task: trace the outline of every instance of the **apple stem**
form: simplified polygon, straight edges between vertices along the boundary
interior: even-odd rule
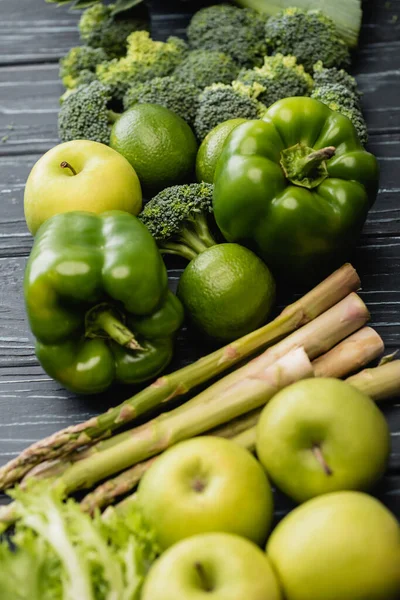
[[[196,562],[194,566],[200,578],[203,589],[207,592],[212,592],[213,588],[207,578],[207,576],[205,570],[201,562]]]
[[[315,457],[322,467],[326,475],[329,476],[333,475],[333,471],[332,470],[326,462],[326,461],[323,455],[321,448],[318,444],[314,444],[312,451]]]
[[[70,169],[70,170],[75,177],[77,175],[77,173],[73,167],[66,161],[62,161],[60,164],[60,167],[63,169]]]

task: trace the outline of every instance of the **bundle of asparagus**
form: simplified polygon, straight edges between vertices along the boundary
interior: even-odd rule
[[[251,450],[254,446],[254,427],[261,409],[278,390],[301,378],[316,376],[346,377],[362,368],[383,352],[383,342],[377,333],[365,325],[369,318],[368,309],[356,293],[361,281],[354,269],[347,263],[310,292],[288,307],[271,323],[186,367],[163,377],[119,406],[98,417],[63,430],[28,448],[18,457],[0,469],[0,486],[4,489],[22,480],[48,477],[67,494],[102,483],[82,500],[82,509],[92,512],[98,507],[106,506],[133,489],[158,454],[179,441],[208,432],[233,439]],[[364,372],[349,379],[351,383],[378,400],[395,395],[400,389],[400,360]],[[179,407],[164,413],[140,426],[121,433],[113,434],[118,428],[132,422],[140,415],[157,406],[168,408],[168,402],[225,371],[240,361],[257,353],[256,358],[222,378],[205,390]],[[0,522],[4,529],[14,518],[12,505],[0,511]]]

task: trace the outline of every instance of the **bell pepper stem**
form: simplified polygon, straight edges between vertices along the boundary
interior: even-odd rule
[[[313,152],[304,158],[299,160],[296,165],[297,169],[297,177],[300,178],[307,177],[318,165],[334,156],[336,149],[333,147],[327,147]]]
[[[145,412],[163,403],[173,399],[210,380],[256,352],[278,341],[318,317],[360,286],[360,280],[355,269],[347,263],[306,294],[284,309],[282,313],[272,322],[230,344],[219,349],[193,363],[163,377],[134,396],[108,411],[85,422],[73,425],[37,442],[26,449],[18,456],[0,468],[0,488],[5,489],[19,481],[34,467],[45,461],[50,461],[66,455],[85,446],[90,446],[102,439],[109,438],[116,429],[131,422]]]
[[[137,341],[133,333],[115,316],[111,310],[99,311],[95,321],[98,327],[104,330],[109,336],[112,339],[120,345],[128,348],[132,350],[141,350],[143,349]]]
[[[71,164],[66,161],[62,161],[60,164],[60,166],[62,169],[66,169],[70,170],[73,176],[76,176],[77,174],[76,170],[73,168]]]
[[[312,189],[319,186],[328,176],[326,161],[334,156],[336,149],[332,146],[323,148],[315,151],[301,143],[295,145],[282,151],[280,163],[286,177],[292,184],[309,189]]]

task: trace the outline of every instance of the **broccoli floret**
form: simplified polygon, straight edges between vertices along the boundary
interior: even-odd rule
[[[221,84],[214,84],[206,88],[199,96],[199,104],[194,124],[194,129],[200,141],[215,127],[226,120],[238,118],[251,119],[257,119],[262,117],[267,107],[257,100],[258,96],[264,91],[264,87],[256,83],[251,86],[247,86],[237,81],[231,85]]]
[[[312,97],[326,104],[330,109],[338,112],[349,118],[352,122],[357,132],[361,143],[365,144],[368,139],[367,127],[361,109],[358,96],[353,93],[346,87],[338,83],[328,84],[315,88],[312,94]]]
[[[60,98],[60,104],[62,104],[68,96],[75,92],[77,88],[83,85],[87,85],[97,80],[96,74],[94,72],[87,70],[82,70],[77,81],[77,85],[73,88],[68,88]]]
[[[187,54],[187,45],[182,39],[172,36],[165,42],[152,40],[146,30],[130,34],[127,41],[127,53],[126,57],[109,61],[98,65],[96,73],[100,81],[109,87],[114,98],[122,100],[127,90],[136,83],[170,75]]]
[[[281,53],[285,55],[294,55],[307,71],[312,73],[314,64],[321,59],[326,68],[344,66],[349,63],[349,51],[347,45],[338,35],[334,22],[319,11],[304,11],[298,8],[289,8],[270,18],[265,25],[267,47],[273,53]]]
[[[243,9],[227,4],[220,4],[200,9],[193,17],[187,29],[187,35],[192,49],[217,50],[229,55],[242,67],[251,67],[262,62],[262,58],[266,52],[264,35],[265,17],[250,9]]]
[[[324,67],[321,60],[314,65],[314,70],[313,77],[316,87],[320,87],[327,84],[335,84],[335,83],[343,85],[360,98],[361,94],[357,84],[356,79],[343,69],[331,68],[329,69]]]
[[[174,76],[184,81],[191,83],[201,90],[215,83],[231,83],[235,78],[239,71],[239,67],[230,56],[222,52],[210,50],[192,50],[174,72]]]
[[[79,28],[81,40],[86,44],[94,48],[102,48],[110,58],[115,58],[123,56],[126,52],[126,42],[127,38],[132,32],[140,30],[148,29],[148,24],[146,19],[137,17],[131,18],[125,17],[114,17],[112,13],[114,6],[113,4],[107,5],[101,3],[90,7],[82,15],[79,24]]]
[[[267,106],[271,105],[275,102],[286,97],[301,96],[309,96],[313,88],[313,79],[304,69],[303,65],[298,65],[295,56],[285,56],[279,53],[273,56],[267,56],[262,67],[257,67],[251,70],[243,70],[240,72],[237,80],[247,85],[251,85],[255,83],[261,84],[265,90],[258,95],[258,100]]]
[[[93,79],[95,79],[94,73],[98,64],[107,60],[107,56],[103,49],[99,48],[94,48],[87,46],[73,47],[64,57],[60,59],[60,76],[64,85],[68,89],[73,89],[84,83],[87,83],[88,73],[93,74]]]
[[[165,189],[148,202],[139,217],[155,239],[162,253],[168,253],[182,256],[190,260],[207,248],[216,244],[210,231],[206,217],[212,212],[213,185],[208,183],[199,183],[173,186]]]
[[[111,94],[109,89],[98,81],[94,81],[88,85],[79,87],[65,98],[60,109],[58,119],[58,126],[59,136],[63,142],[79,139],[83,139],[95,141],[106,144],[108,144],[110,139],[111,125],[118,116],[109,109],[111,98]]]
[[[150,81],[139,83],[128,90],[124,97],[123,103],[125,110],[138,103],[143,103],[158,104],[169,109],[177,114],[190,124],[192,124],[194,120],[197,108],[199,90],[191,83],[178,80],[173,76],[168,76],[161,78],[156,78]]]

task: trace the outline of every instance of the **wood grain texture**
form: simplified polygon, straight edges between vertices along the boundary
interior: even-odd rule
[[[97,397],[76,397],[51,380],[38,365],[34,353],[34,344],[25,317],[22,292],[24,266],[32,244],[23,216],[23,199],[24,183],[31,168],[41,154],[57,143],[57,114],[62,87],[58,79],[58,59],[79,41],[76,26],[78,15],[47,4],[42,0],[0,0],[0,139],[4,139],[0,145],[0,463],[4,463],[31,442],[69,424],[81,421],[128,396],[132,390],[120,388]],[[372,324],[382,336],[389,352],[400,347],[400,209],[398,201],[400,190],[400,18],[400,0],[390,2],[369,0],[366,4],[360,51],[355,54],[353,68],[363,92],[363,104],[370,131],[369,149],[378,156],[382,174],[378,199],[369,216],[353,260],[362,277],[363,287],[361,294],[371,310]],[[376,493],[400,517],[400,401],[383,407],[391,428],[393,452],[391,456],[389,473]],[[164,39],[172,33],[182,35],[189,18],[189,3],[184,3],[186,14],[182,10],[182,5],[177,1],[173,3],[159,2],[152,20],[154,38]],[[190,362],[208,350],[193,333],[183,330],[179,337],[173,367]],[[171,288],[176,286],[183,262],[169,260]],[[278,497],[278,513],[282,514],[288,508],[287,500]],[[281,304],[292,299],[283,295]]]

